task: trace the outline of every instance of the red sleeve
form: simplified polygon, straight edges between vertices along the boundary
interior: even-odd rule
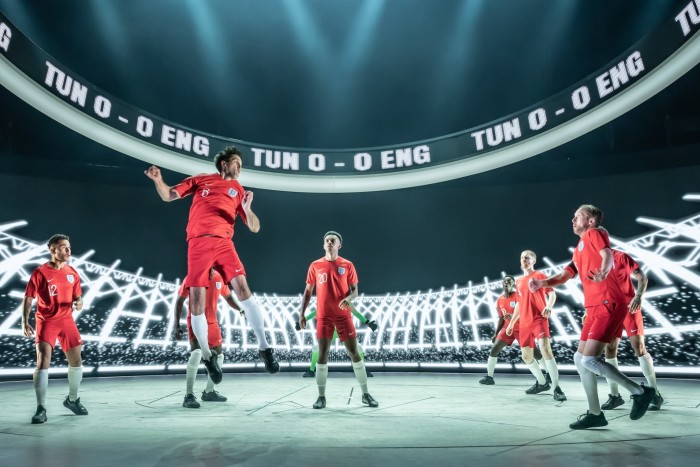
[[[357,275],[356,270],[353,263],[349,263],[348,280],[348,284],[358,284],[358,279]]]
[[[82,295],[81,281],[78,272],[73,268],[72,268],[75,274],[76,279],[73,288],[73,298],[81,297]]]
[[[34,270],[27,284],[25,291],[25,296],[35,298],[39,287],[39,283],[41,275],[38,270]]]
[[[197,176],[192,176],[194,177],[189,177],[184,180],[180,183],[172,188],[179,194],[181,198],[183,198],[195,192],[197,185]]]
[[[503,317],[504,315],[501,308],[501,298],[499,298],[496,303],[497,310],[498,314],[499,317]]]
[[[316,277],[314,268],[313,263],[312,263],[309,268],[307,275],[306,283],[310,285],[316,285]]]
[[[606,248],[611,248],[608,235],[603,231],[599,229],[591,229],[589,236],[589,242],[594,251],[599,252]]]
[[[621,257],[623,261],[623,265],[630,275],[635,271],[641,267],[639,265],[632,257],[625,253],[621,253]]]

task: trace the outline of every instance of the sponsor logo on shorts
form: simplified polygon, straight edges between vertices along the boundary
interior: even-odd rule
[[[338,273],[341,275],[343,275],[345,273],[346,269],[343,267],[339,267],[338,269]]]
[[[69,273],[66,277],[69,283],[74,283],[75,277],[74,279],[74,275],[70,274]]]
[[[229,188],[228,193],[231,197],[236,197],[238,193],[234,188]]]
[[[582,239],[577,246],[578,251],[582,251],[584,247],[584,243]]]

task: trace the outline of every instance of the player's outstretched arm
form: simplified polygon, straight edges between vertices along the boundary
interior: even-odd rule
[[[555,287],[561,285],[565,283],[573,277],[571,273],[567,268],[557,274],[546,279],[538,280],[532,279],[528,282],[528,286],[531,292],[535,292],[543,287]]]
[[[254,233],[259,232],[260,228],[260,223],[259,219],[256,214],[252,210],[252,203],[254,195],[253,191],[246,191],[243,196],[242,203],[242,208],[246,215],[246,224],[250,231]]]
[[[164,182],[160,169],[156,165],[152,166],[144,172],[148,178],[154,181],[155,186],[158,194],[163,201],[169,202],[181,198],[178,192]]]

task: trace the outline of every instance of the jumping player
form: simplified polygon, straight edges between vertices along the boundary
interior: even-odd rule
[[[319,357],[316,369],[316,379],[319,395],[312,408],[317,409],[326,408],[325,390],[328,372],[328,355],[333,334],[336,329],[340,340],[344,345],[351,359],[354,373],[363,393],[361,402],[372,407],[378,407],[379,403],[368,393],[366,369],[358,350],[356,334],[350,311],[351,301],[358,296],[358,277],[353,263],[339,256],[338,252],[342,245],[342,236],[334,231],[328,231],[323,238],[324,257],[312,262],[308,271],[303,297],[299,323],[301,329],[305,329],[307,321],[305,313],[315,287],[317,299],[316,329],[319,349]]]
[[[522,358],[537,380],[535,384],[525,392],[529,394],[536,394],[549,390],[551,386],[546,381],[537,363],[534,359],[533,351],[536,341],[545,360],[545,364],[554,386],[553,397],[555,401],[565,401],[566,397],[559,385],[559,371],[551,347],[549,325],[548,320],[556,300],[556,293],[551,289],[539,290],[535,292],[531,292],[528,287],[528,282],[533,279],[540,279],[546,277],[543,273],[534,269],[536,262],[536,254],[531,250],[526,250],[521,253],[520,263],[523,274],[516,282],[516,288],[518,295],[518,302],[515,308],[512,319],[506,331],[507,336],[513,335],[514,325],[520,321],[519,340],[522,351]]]
[[[240,308],[233,298],[229,288],[225,284],[221,275],[212,268],[210,271],[209,282],[206,294],[206,309],[205,314],[208,326],[209,347],[217,353],[217,362],[220,368],[223,364],[224,358],[222,345],[223,339],[217,316],[219,296],[223,297],[232,308],[242,313]],[[194,383],[202,356],[201,350],[197,339],[192,330],[191,323],[191,315],[187,313],[187,330],[191,351],[186,370],[186,393],[183,403],[183,407],[190,408],[199,408],[200,405],[193,393]],[[176,341],[182,339],[183,335],[182,329],[179,324],[184,303],[189,294],[189,290],[185,285],[187,278],[185,278],[179,291],[174,310],[175,320],[175,326],[174,337]],[[216,402],[224,402],[228,399],[214,390],[215,383],[208,377],[206,387],[201,396],[203,401]]]
[[[79,276],[76,270],[68,264],[71,257],[71,247],[68,235],[56,234],[49,239],[48,246],[51,257],[50,261],[36,268],[31,275],[27,285],[22,305],[22,315],[21,324],[24,335],[28,337],[35,335],[37,366],[33,376],[34,387],[37,401],[37,410],[31,421],[32,425],[47,422],[45,403],[48,381],[48,373],[53,349],[57,339],[68,361],[68,377],[69,393],[62,404],[77,415],[87,415],[88,411],[81,402],[78,393],[83,371],[81,353],[83,343],[72,314],[73,309],[79,311],[83,308],[82,293]],[[35,297],[37,301],[35,330],[29,323],[29,316]]]
[[[190,289],[190,309],[192,328],[202,351],[203,362],[212,381],[217,384],[222,380],[222,372],[217,361],[217,356],[212,354],[208,344],[208,327],[205,315],[206,291],[209,281],[209,272],[212,267],[220,273],[226,283],[230,285],[246,311],[247,320],[253,329],[260,345],[260,355],[268,372],[273,373],[279,371],[279,366],[266,339],[262,311],[250,290],[246,279],[245,270],[232,242],[236,218],[240,216],[251,232],[256,233],[260,230],[260,221],[252,210],[253,192],[244,190],[238,180],[242,166],[242,154],[236,147],[227,147],[216,155],[214,160],[218,174],[203,174],[187,178],[177,185],[171,187],[164,182],[160,169],[154,165],[144,172],[154,182],[157,192],[163,201],[169,202],[193,195],[187,229],[188,253],[188,269],[186,286]]]
[[[578,274],[582,283],[587,317],[582,328],[580,341],[574,360],[588,400],[589,410],[570,425],[570,429],[584,429],[604,426],[608,424],[600,405],[597,388],[597,376],[603,376],[622,386],[631,393],[633,402],[630,418],[636,421],[645,414],[656,392],[653,388],[637,384],[623,374],[614,366],[604,361],[602,356],[605,346],[617,337],[620,328],[629,310],[618,275],[612,273],[614,262],[607,231],[600,228],[604,213],[595,206],[586,203],[577,209],[572,220],[573,232],[581,238],[574,250],[572,262],[559,273],[549,278],[533,278],[529,283],[531,291],[536,291],[543,287],[553,287],[563,284]]]

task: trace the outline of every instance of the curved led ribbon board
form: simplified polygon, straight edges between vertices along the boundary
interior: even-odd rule
[[[241,175],[241,181],[245,186],[284,191],[322,193],[364,192],[396,189],[431,184],[468,176],[515,163],[561,145],[597,128],[637,106],[665,88],[700,62],[700,25],[694,23],[696,3],[682,3],[673,18],[668,18],[655,30],[603,69],[547,100],[496,121],[454,134],[427,140],[385,147],[350,149],[307,149],[278,147],[225,138],[186,128],[142,111],[109,95],[70,72],[19,32],[4,16],[0,15],[0,84],[31,105],[62,124],[108,147],[138,159],[189,175],[213,171],[212,156],[226,145],[234,144],[241,148],[246,159],[246,169]]]

